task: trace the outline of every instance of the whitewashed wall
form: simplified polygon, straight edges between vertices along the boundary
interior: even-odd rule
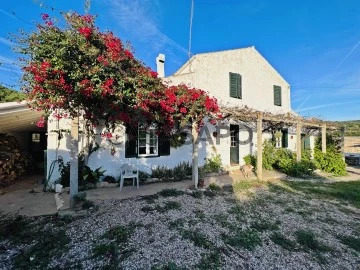
[[[222,105],[235,106],[247,105],[249,107],[262,111],[268,111],[276,113],[285,113],[291,111],[290,94],[290,86],[281,76],[253,46],[248,48],[231,50],[209,53],[205,53],[196,55],[174,74],[163,79],[171,85],[183,83],[208,91],[210,95],[216,97]],[[238,73],[242,75],[242,99],[231,98],[229,95],[229,72]],[[281,86],[282,92],[282,106],[275,106],[274,102],[273,85]]]

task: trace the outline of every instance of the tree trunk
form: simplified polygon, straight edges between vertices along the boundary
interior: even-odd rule
[[[198,131],[198,127],[197,123],[193,123],[192,126],[192,143],[193,147],[192,158],[192,178],[194,182],[195,188],[196,190],[198,187],[198,145],[199,141],[198,138],[199,134]]]
[[[70,164],[70,208],[74,208],[75,203],[74,196],[78,194],[78,169],[79,171],[78,164],[78,160],[79,128],[79,117],[77,117],[73,119],[71,127],[71,143]]]

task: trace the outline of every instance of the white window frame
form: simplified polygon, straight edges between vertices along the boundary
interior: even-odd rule
[[[138,155],[139,157],[143,157],[158,156],[159,154],[159,147],[158,136],[156,135],[157,127],[158,126],[154,125],[144,127],[140,125],[139,124],[138,131],[138,143],[137,147]],[[140,137],[140,132],[144,131],[143,130],[146,132],[146,137]],[[145,153],[141,154],[140,148],[145,148],[145,149]],[[151,138],[155,139],[156,146],[151,142]],[[145,146],[141,144],[141,140],[145,140]],[[155,148],[155,152],[154,150],[152,154],[151,152],[151,147]],[[151,135],[154,135],[154,137],[151,137]]]

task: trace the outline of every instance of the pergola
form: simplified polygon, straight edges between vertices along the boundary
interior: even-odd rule
[[[328,121],[324,121],[316,118],[305,118],[300,116],[293,112],[276,114],[269,112],[259,111],[245,106],[240,107],[221,107],[221,111],[223,114],[223,118],[229,118],[245,122],[251,122],[256,123],[257,137],[257,175],[259,179],[262,179],[262,154],[263,132],[263,124],[265,123],[267,127],[278,127],[283,125],[296,127],[296,160],[301,162],[301,132],[303,127],[320,130],[321,128],[322,140],[322,152],[326,153],[326,134],[327,130],[339,130],[341,135],[341,151],[343,154],[344,148],[344,127],[336,123]]]

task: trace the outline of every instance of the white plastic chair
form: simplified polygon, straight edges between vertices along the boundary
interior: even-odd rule
[[[133,187],[135,184],[135,179],[136,177],[137,184],[137,188],[139,188],[139,171],[137,167],[137,166],[134,165],[129,163],[127,164],[125,164],[121,165],[120,170],[121,168],[120,175],[120,190],[121,192],[124,183],[124,179],[127,178],[132,178],[133,180]]]

